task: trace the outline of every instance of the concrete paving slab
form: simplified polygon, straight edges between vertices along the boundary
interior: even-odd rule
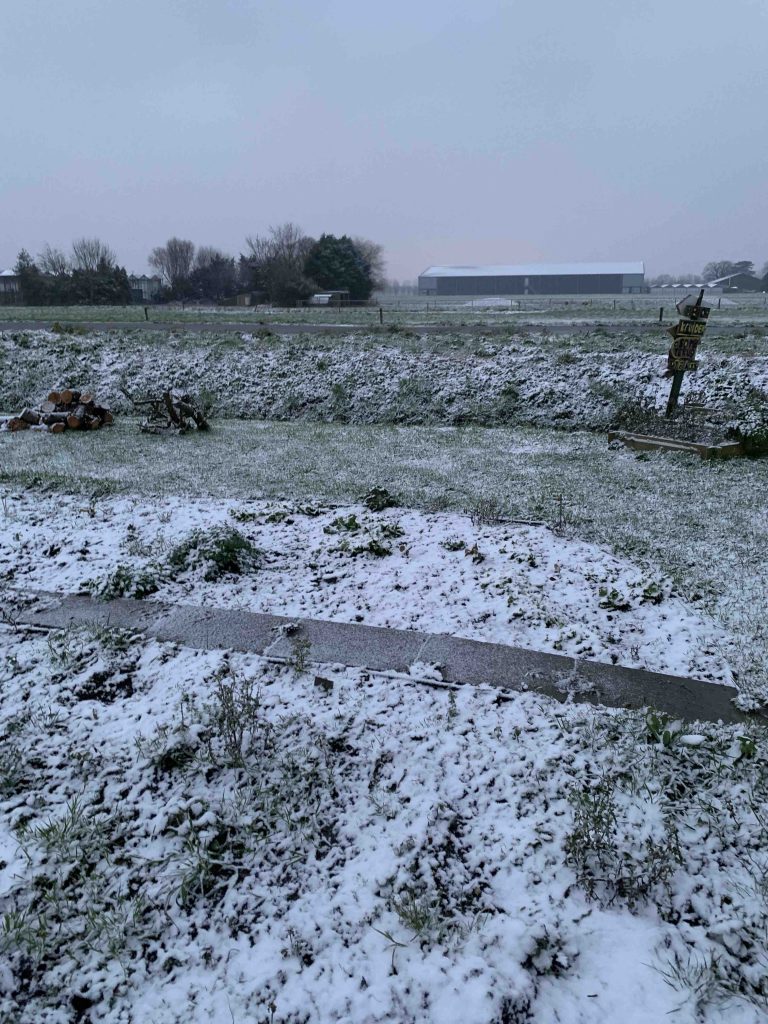
[[[301,623],[297,633],[279,638],[266,652],[269,656],[292,660],[296,638],[301,637],[309,641],[308,660],[321,663],[336,663],[367,668],[378,671],[390,670],[406,673],[410,665],[423,660],[422,651],[431,637],[424,633],[318,620],[293,620]]]
[[[275,631],[283,621],[288,624],[291,620],[273,616],[236,610],[215,609],[203,607],[182,606],[172,607],[166,605],[162,607],[151,628],[151,633],[160,640],[173,642],[199,649],[229,649],[262,653],[275,639]]]
[[[748,716],[742,714],[731,703],[736,691],[731,687],[592,661],[582,661],[562,656],[447,636],[432,636],[422,654],[422,660],[439,666],[446,681],[539,692],[558,700],[597,703],[612,707],[638,708],[652,706],[675,716],[730,721],[746,721]]]
[[[63,595],[49,592],[36,592],[35,602],[30,608],[21,610],[20,621],[45,628],[66,628],[70,625],[92,623],[96,625],[132,629],[142,632],[150,632],[158,616],[157,609],[163,606],[126,598],[121,598],[109,601],[98,601],[85,594]]]
[[[450,636],[310,619],[298,619],[244,611],[188,606],[173,606],[159,602],[124,599],[102,602],[83,595],[39,594],[36,602],[21,613],[20,621],[42,628],[65,628],[73,623],[95,622],[99,624],[134,629],[166,641],[200,649],[229,649],[255,653],[288,661],[295,657],[297,639],[308,641],[307,661],[369,668],[376,671],[407,672],[416,662],[439,666],[443,679],[449,683],[492,686],[509,691],[534,691],[563,702],[569,700],[615,707],[640,708],[648,705],[675,717],[730,722],[766,722],[763,714],[745,715],[731,703],[736,691],[730,687],[667,675]]]

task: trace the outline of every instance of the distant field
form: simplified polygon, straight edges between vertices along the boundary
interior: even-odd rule
[[[187,322],[200,323],[233,322],[338,323],[353,326],[373,326],[379,323],[379,306],[383,311],[385,324],[423,323],[513,325],[518,321],[572,321],[617,320],[653,323],[657,321],[659,308],[664,306],[666,320],[674,318],[674,305],[686,292],[682,291],[633,296],[530,296],[513,299],[505,306],[505,300],[464,297],[434,298],[423,296],[383,297],[368,307],[308,307],[297,309],[274,308],[267,306],[182,306],[178,304],[148,307],[148,319],[155,322]],[[86,321],[111,322],[145,322],[144,306],[138,304],[127,306],[93,306],[47,307],[0,306],[0,320],[26,321],[39,320],[64,323]],[[711,294],[706,299],[715,309],[723,322],[755,322],[764,326],[768,320],[768,297],[762,294],[724,295]]]

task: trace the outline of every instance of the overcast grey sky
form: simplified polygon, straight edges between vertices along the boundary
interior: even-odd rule
[[[649,273],[700,268],[712,258],[768,260],[768,6],[764,0],[525,0],[395,0],[374,4],[353,0],[4,0],[0,17],[0,267],[12,265],[21,246],[36,254],[45,242],[68,249],[72,237],[96,235],[110,243],[129,270],[142,272],[150,249],[174,234],[238,253],[246,236],[291,219],[315,236],[323,231],[364,235],[384,244],[390,277],[413,278],[430,263],[645,259]]]

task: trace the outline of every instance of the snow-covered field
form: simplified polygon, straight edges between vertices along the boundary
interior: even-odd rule
[[[667,723],[639,715],[560,705],[524,693],[510,702],[482,689],[429,689],[398,678],[324,666],[318,674],[264,663],[259,657],[181,649],[106,629],[73,629],[47,637],[0,626],[0,1019],[17,1024],[139,1024],[374,1022],[457,1024],[601,1024],[605,1021],[756,1024],[766,1016],[766,877],[768,767],[764,732],[746,738],[740,729]]]
[[[42,589],[200,604],[441,632],[739,685],[741,701],[766,697],[765,462],[708,465],[695,459],[608,451],[604,439],[582,433],[447,426],[467,422],[601,425],[624,399],[662,403],[669,385],[658,378],[659,356],[626,338],[475,340],[299,339],[23,334],[0,337],[0,404],[13,409],[64,383],[87,387],[117,406],[123,380],[137,391],[171,383],[212,391],[220,413],[345,423],[219,423],[208,437],[146,438],[125,418],[109,433],[0,436],[0,1021],[4,1024],[312,1024],[362,1022],[494,1024],[755,1023],[768,1019],[767,744],[760,718],[748,728],[686,723],[474,689],[429,688],[401,676],[327,666],[277,665],[253,655],[194,651],[108,628],[76,627],[44,635],[15,621],[18,596]],[[694,383],[702,398],[746,425],[762,423],[768,364],[757,335],[705,357]],[[410,507],[371,511],[356,497],[375,484],[387,485]],[[433,428],[361,426],[382,423],[437,423]]]
[[[81,497],[61,496],[56,499],[56,530],[52,533],[49,504],[36,494],[20,495],[6,501],[6,528],[0,535],[0,578],[23,593],[44,589],[71,593],[90,588],[95,594],[157,598],[162,600],[448,634],[733,684],[725,658],[729,638],[709,620],[673,596],[671,582],[660,574],[651,574],[597,546],[556,536],[548,527],[517,524],[483,525],[456,513],[430,514],[394,509],[373,512],[364,505],[323,508],[305,503],[109,498],[85,506]]]

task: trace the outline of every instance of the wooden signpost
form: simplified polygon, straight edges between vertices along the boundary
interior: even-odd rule
[[[711,307],[702,305],[704,290],[702,288],[694,304],[688,301],[689,295],[675,305],[681,318],[676,326],[667,329],[673,340],[668,354],[667,375],[672,377],[672,386],[666,409],[666,417],[671,418],[677,405],[684,372],[697,370],[698,364],[695,358],[697,347],[705,331]]]

